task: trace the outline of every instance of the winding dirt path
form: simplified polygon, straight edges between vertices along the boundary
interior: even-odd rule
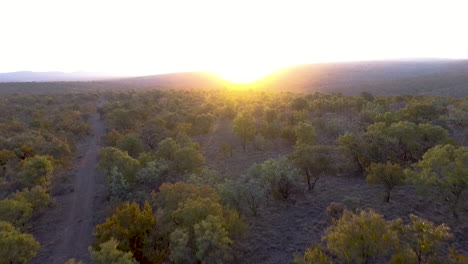
[[[96,110],[90,119],[91,129],[91,135],[83,143],[77,153],[81,154],[76,161],[77,166],[74,170],[69,183],[59,183],[57,187],[52,191],[55,207],[49,210],[34,223],[33,235],[41,242],[41,249],[37,257],[30,262],[40,264],[44,263],[57,264],[63,264],[69,259],[74,258],[85,263],[91,263],[88,252],[88,248],[93,241],[93,232],[96,224],[103,215],[100,206],[105,198],[105,193],[104,178],[101,172],[95,170],[98,159],[98,155],[100,147],[100,138],[105,132],[103,121],[100,118]]]

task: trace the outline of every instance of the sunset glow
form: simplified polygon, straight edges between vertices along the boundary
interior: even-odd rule
[[[0,27],[2,39],[0,43],[0,72],[27,70],[38,71],[87,71],[108,72],[129,75],[144,75],[173,72],[204,70],[212,72],[232,82],[241,83],[253,81],[279,68],[294,64],[319,62],[429,57],[434,58],[468,58],[468,34],[463,34],[468,24],[467,7],[466,1],[361,1],[145,1],[57,1],[53,0],[35,1],[19,1],[8,0],[0,2]]]

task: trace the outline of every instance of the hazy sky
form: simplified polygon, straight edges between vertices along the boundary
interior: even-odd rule
[[[188,0],[146,1],[130,0],[126,1],[82,0],[77,1],[57,0],[0,0],[0,72],[24,70],[45,71],[75,71],[79,70],[109,72],[132,75],[195,70],[208,70],[233,78],[244,78],[253,77],[290,64],[315,62],[418,57],[455,58],[468,58],[468,1],[395,0],[381,1],[376,0],[364,1],[355,0],[293,1],[256,1]]]

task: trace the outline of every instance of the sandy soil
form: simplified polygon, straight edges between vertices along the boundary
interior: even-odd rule
[[[95,112],[90,120],[92,128],[91,135],[81,143],[77,152],[79,153],[75,161],[78,166],[69,174],[61,177],[61,182],[55,184],[52,191],[54,207],[47,211],[34,223],[32,233],[38,239],[42,246],[38,256],[29,263],[46,264],[63,264],[69,259],[74,258],[82,261],[86,263],[91,263],[89,256],[88,248],[93,240],[93,233],[96,223],[102,219],[103,214],[102,201],[105,200],[105,189],[103,175],[95,169],[97,163],[101,137],[105,131],[104,125],[97,112]]]

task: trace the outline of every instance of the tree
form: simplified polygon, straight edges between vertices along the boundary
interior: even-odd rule
[[[405,175],[402,169],[399,164],[393,164],[390,162],[386,163],[372,163],[370,167],[368,167],[366,171],[367,173],[367,183],[372,184],[380,184],[384,185],[386,190],[386,194],[385,201],[389,203],[391,192],[395,186],[404,185]]]
[[[39,184],[43,186],[48,186],[50,183],[50,177],[52,173],[53,169],[53,164],[48,157],[36,155],[36,156],[24,160],[21,164],[21,170],[18,174],[18,179],[24,186],[31,187]]]
[[[166,121],[160,118],[155,118],[145,123],[144,127],[142,128],[142,132],[141,134],[143,142],[152,150],[155,150],[159,142],[165,138],[167,137]]]
[[[4,221],[0,221],[0,263],[26,263],[36,255],[40,247],[39,241],[38,243],[31,234],[23,234],[11,224]]]
[[[215,120],[215,117],[211,114],[200,114],[202,115],[198,115],[195,119],[194,125],[194,129],[196,134],[205,134],[209,132]]]
[[[11,197],[12,199],[17,200],[22,200],[26,201],[32,205],[33,212],[40,209],[45,208],[50,204],[50,195],[43,187],[38,185],[39,186],[34,186],[33,188],[27,189],[23,189],[22,191],[14,193]]]
[[[313,189],[315,185],[321,176],[330,173],[334,173],[334,162],[331,153],[332,149],[327,146],[321,146],[299,145],[295,153],[291,157],[292,160],[298,168],[305,173],[308,187],[309,191]]]
[[[202,155],[199,150],[191,147],[184,147],[174,152],[174,161],[177,171],[181,173],[190,173],[200,171],[202,166],[204,163],[205,159]]]
[[[230,246],[233,242],[229,237],[227,232],[224,226],[225,226],[223,219],[217,216],[209,215],[207,218],[194,225],[194,231],[196,247],[196,258],[203,263],[221,263],[225,260],[231,259]]]
[[[98,165],[98,167],[105,170],[106,174],[110,179],[111,175],[112,168],[116,167],[118,171],[123,175],[127,182],[131,184],[135,182],[137,172],[139,171],[140,167],[139,161],[135,159],[128,155],[128,153],[121,150],[117,148],[111,147],[106,147],[101,149],[99,154],[101,159]]]
[[[117,148],[118,148],[123,151],[126,151],[131,157],[136,158],[143,150],[143,144],[141,139],[137,134],[131,133],[133,134],[128,134],[126,135],[121,139],[117,141]]]
[[[254,117],[248,112],[244,111],[240,113],[239,113],[233,122],[233,133],[237,135],[241,140],[243,149],[245,152],[246,146],[250,141],[252,141],[255,135],[256,128],[255,127],[255,121]]]
[[[174,159],[174,153],[178,150],[180,149],[180,145],[172,138],[166,138],[159,143],[158,146],[157,156],[162,159],[168,160],[169,161],[173,161]]]
[[[156,214],[162,214],[161,218],[164,226],[165,231],[169,236],[171,252],[169,258],[176,263],[194,263],[198,262],[207,263],[219,263],[228,255],[232,238],[242,233],[245,229],[245,225],[239,217],[237,212],[223,207],[220,202],[219,196],[212,187],[205,185],[199,186],[181,182],[173,184],[167,183],[162,184],[156,198],[156,203],[160,209]]]
[[[103,139],[106,146],[109,146],[114,147],[118,144],[116,143],[123,138],[123,135],[118,132],[117,130],[113,129],[107,133],[104,137]]]
[[[440,254],[443,249],[443,242],[452,237],[449,227],[443,224],[438,226],[436,226],[431,222],[410,214],[411,224],[407,225],[402,225],[400,220],[397,226],[402,245],[396,254],[392,258],[391,263],[413,263],[417,264],[432,263],[439,263],[444,259],[440,259]]]
[[[137,177],[138,182],[144,185],[154,186],[156,190],[165,180],[168,174],[169,170],[169,163],[165,160],[157,160],[146,163],[145,167],[138,172]]]
[[[30,220],[32,216],[32,204],[23,199],[19,200],[7,198],[7,199],[0,200],[0,221],[6,221],[11,223],[16,226],[22,226]]]
[[[452,145],[438,145],[426,152],[423,157],[414,167],[414,169],[404,170],[410,181],[417,184],[425,189],[432,186],[437,192],[437,196],[442,198],[447,201],[455,217],[458,217],[457,210],[460,201],[462,201],[464,191],[468,188],[468,147],[455,147]]]
[[[342,217],[332,226],[326,230],[322,240],[326,242],[328,250],[344,261],[356,263],[368,263],[373,258],[380,255],[387,255],[398,243],[398,239],[397,232],[393,231],[391,227],[391,223],[385,220],[383,216],[371,211],[362,211],[357,214],[345,211]]]
[[[130,251],[138,262],[143,263],[159,263],[165,258],[166,254],[165,249],[157,239],[157,224],[152,212],[152,207],[146,202],[142,208],[136,203],[126,202],[119,206],[113,215],[106,219],[105,223],[97,225],[95,234],[97,240],[94,245],[94,249],[98,249],[98,245],[108,241],[113,238],[118,241],[116,249],[126,252]]]
[[[278,159],[272,159],[268,160],[261,164],[256,164],[250,168],[248,173],[250,177],[259,179],[269,195],[273,198],[286,200],[297,187],[298,183],[298,180],[300,176],[296,168],[285,158]]]
[[[117,240],[111,238],[110,240],[99,245],[100,250],[94,250],[90,247],[90,252],[92,261],[96,264],[108,264],[112,263],[119,264],[138,264],[138,262],[133,258],[133,254],[130,252],[124,252],[116,248],[119,244]]]
[[[317,243],[306,249],[305,253],[303,255],[297,254],[294,257],[294,259],[295,263],[300,264],[334,264],[334,262],[329,259],[324,250],[322,245],[318,243]]]
[[[315,142],[316,134],[314,129],[311,124],[305,123],[299,123],[299,124],[295,126],[294,131],[295,129],[296,141],[296,146],[307,145],[313,145]]]
[[[109,189],[110,195],[112,199],[123,199],[127,198],[130,193],[130,187],[127,181],[123,176],[118,170],[116,166],[111,169],[111,180],[109,185]]]

